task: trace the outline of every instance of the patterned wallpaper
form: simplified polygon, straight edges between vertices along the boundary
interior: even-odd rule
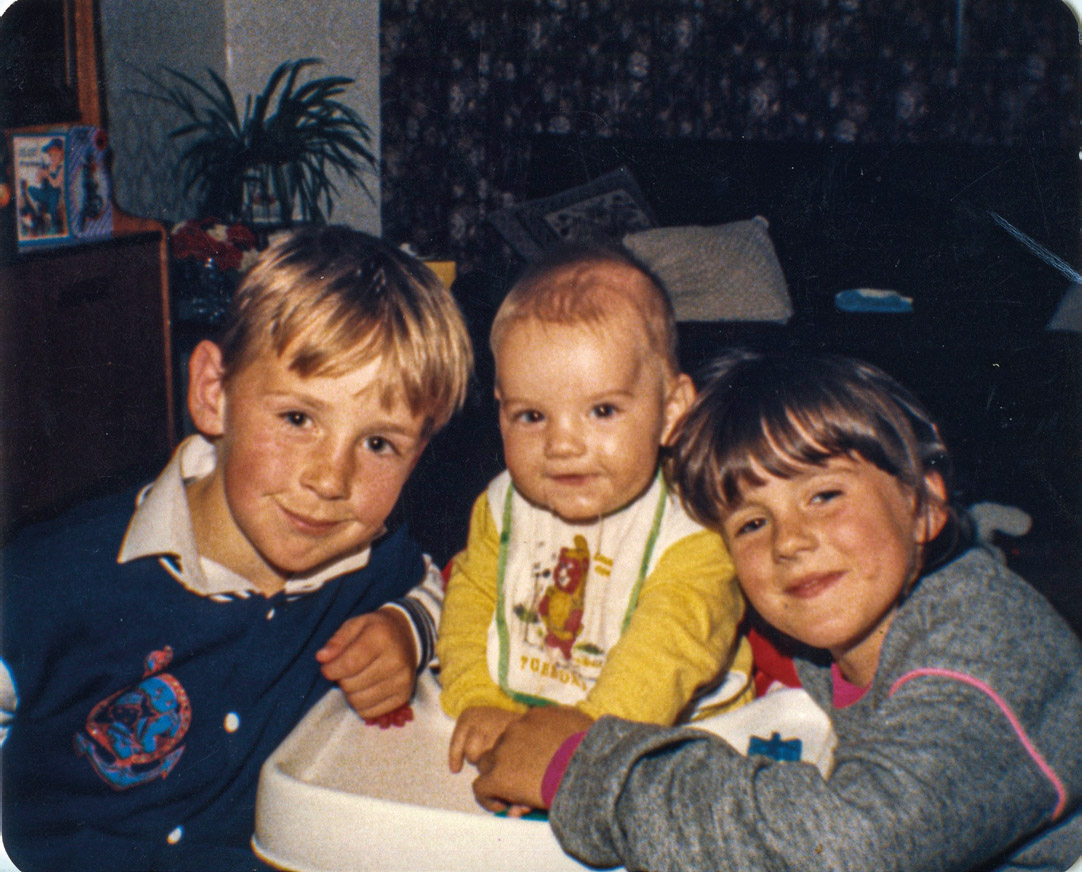
[[[468,264],[481,241],[480,230],[486,215],[521,200],[530,135],[541,132],[597,137],[808,142],[1017,144],[1035,138],[1077,148],[1079,84],[1079,29],[1068,7],[1056,0],[658,0],[474,0],[382,0],[381,67],[383,155],[382,214],[384,235],[395,242],[410,241],[422,253],[448,255]]]

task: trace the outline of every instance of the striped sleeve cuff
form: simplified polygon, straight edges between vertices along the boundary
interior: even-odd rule
[[[436,629],[433,617],[425,606],[411,595],[388,603],[385,606],[395,607],[405,614],[410,621],[414,636],[418,658],[416,670],[419,674],[434,660]]]

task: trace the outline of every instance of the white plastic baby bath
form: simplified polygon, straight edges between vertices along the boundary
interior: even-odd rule
[[[587,869],[561,850],[546,821],[508,819],[487,813],[476,804],[470,787],[476,772],[468,765],[458,776],[448,772],[447,749],[454,722],[438,708],[438,685],[430,673],[423,674],[413,704],[415,719],[404,727],[385,729],[367,725],[353,713],[338,689],[324,697],[264,764],[258,790],[253,848],[270,864],[297,872],[354,872],[358,870],[466,872],[535,869],[556,872]],[[696,724],[727,739],[738,751],[747,752],[750,735],[769,739],[775,731],[783,739],[801,738],[804,759],[828,767],[832,737],[826,717],[800,690],[781,690],[740,709]]]

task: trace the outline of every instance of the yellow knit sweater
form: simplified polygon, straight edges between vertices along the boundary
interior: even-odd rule
[[[622,635],[609,651],[597,680],[576,706],[594,718],[607,714],[650,723],[671,724],[685,715],[695,694],[733,672],[751,676],[751,649],[737,630],[745,607],[728,553],[718,534],[702,529],[674,542],[662,552],[642,584],[636,606]],[[491,706],[524,711],[527,705],[512,698],[494,679],[488,666],[487,637],[495,614],[498,594],[499,529],[486,491],[474,502],[467,548],[454,558],[437,639],[443,709],[454,718],[471,706]],[[726,706],[734,707],[751,699],[750,680]]]

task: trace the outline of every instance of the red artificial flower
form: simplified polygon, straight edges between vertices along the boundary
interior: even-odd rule
[[[258,243],[254,233],[244,225],[236,224],[227,227],[215,217],[188,220],[175,228],[172,234],[173,256],[177,259],[192,259],[202,261],[213,261],[220,269],[225,271],[239,269],[242,263],[244,252],[254,249]]]
[[[242,251],[250,250],[257,245],[257,238],[250,228],[244,225],[239,224],[235,224],[227,228],[226,235],[228,242]]]
[[[195,259],[202,260],[213,256],[213,241],[198,225],[191,222],[187,222],[176,229],[172,234],[173,254],[177,259]]]
[[[214,256],[214,260],[218,264],[220,269],[227,270],[239,269],[242,261],[242,253],[237,249],[224,243],[218,243],[218,248]]]
[[[392,727],[403,727],[414,719],[414,715],[411,705],[407,703],[394,710],[373,718],[365,718],[366,725],[371,726],[378,726],[382,729],[388,729]]]

